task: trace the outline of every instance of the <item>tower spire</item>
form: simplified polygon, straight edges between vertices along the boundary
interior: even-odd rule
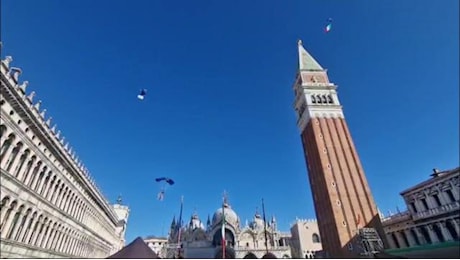
[[[299,70],[319,71],[323,71],[324,70],[321,66],[305,49],[302,44],[302,42],[299,38],[298,42],[298,46],[299,64]]]

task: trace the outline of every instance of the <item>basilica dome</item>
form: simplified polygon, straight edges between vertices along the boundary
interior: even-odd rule
[[[224,208],[225,218],[226,222],[234,226],[237,226],[238,218],[238,216],[235,211],[234,212],[228,204],[224,204]],[[212,222],[213,226],[220,223],[222,220],[222,208],[218,208],[214,214],[212,220]]]

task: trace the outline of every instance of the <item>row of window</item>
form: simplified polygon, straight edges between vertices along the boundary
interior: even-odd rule
[[[317,94],[319,95],[311,95],[311,98],[312,104],[334,104],[334,102],[332,97],[329,93],[329,95],[321,95]]]
[[[415,213],[425,211],[430,209],[439,207],[445,204],[451,203],[457,201],[452,191],[452,190],[449,189],[444,191],[440,191],[439,193],[431,195],[425,198],[420,199],[421,205],[419,204],[417,205],[416,201],[411,202],[409,203],[410,207],[411,210]],[[427,199],[431,200],[434,204],[435,205],[431,208],[427,200]],[[440,196],[444,196],[444,199],[441,199]],[[447,201],[444,204],[443,201]]]
[[[9,195],[5,195],[0,202],[0,210],[1,214],[0,219],[1,238],[11,240],[44,249],[54,251],[58,253],[82,257],[101,257],[106,256],[109,252],[109,248],[101,246],[97,246],[97,242],[87,236],[82,234],[74,228],[64,224],[60,221],[39,210],[35,210],[31,207],[25,204],[19,205],[18,200],[12,200]]]
[[[102,220],[101,214],[92,208],[88,206],[85,202],[72,187],[59,178],[54,172],[29,149],[20,140],[13,146],[16,136],[12,133],[5,138],[7,129],[5,125],[0,125],[2,143],[0,147],[0,151],[1,165],[9,174],[13,176],[24,185],[28,186],[32,190],[73,218],[86,225],[94,226],[93,223],[98,223],[99,227],[96,227],[96,232],[104,231],[109,234],[114,232],[114,227],[108,227],[106,223]]]

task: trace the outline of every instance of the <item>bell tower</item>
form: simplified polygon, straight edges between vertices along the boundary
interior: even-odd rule
[[[376,230],[381,239],[385,239],[385,237],[376,205],[373,198],[344,116],[337,93],[337,86],[329,81],[327,72],[304,48],[300,39],[298,43],[299,67],[293,88],[295,95],[294,107],[297,115],[297,125],[301,133],[301,138],[303,146],[319,229],[322,239],[323,249],[327,258],[358,258],[364,250],[362,240],[359,236],[361,228],[370,228]]]

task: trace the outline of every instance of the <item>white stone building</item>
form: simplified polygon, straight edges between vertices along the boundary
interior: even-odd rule
[[[0,184],[0,258],[104,258],[121,249],[125,243],[124,239],[129,209],[119,203],[112,206],[101,193],[88,171],[61,134],[51,122],[52,118],[47,116],[40,101],[34,101],[35,91],[26,95],[27,81],[19,82],[20,68],[10,67],[12,58],[8,55],[1,63],[1,93],[0,97],[1,109],[1,119],[0,128],[1,134],[0,155],[1,163]]]
[[[152,250],[154,252],[161,258],[166,258],[166,253],[168,242],[168,238],[164,237],[163,237],[150,236],[143,239],[144,241]]]
[[[390,248],[406,248],[459,240],[460,234],[460,197],[459,190],[460,184],[459,180],[460,172],[460,168],[440,172],[435,169],[432,178],[401,192],[401,193],[409,210],[383,218],[384,229],[387,236]]]
[[[226,243],[226,258],[261,258],[265,255],[273,255],[277,258],[291,258],[290,234],[281,232],[277,228],[276,218],[272,217],[270,222],[264,227],[265,223],[262,216],[257,212],[251,222],[246,221],[245,225],[241,224],[240,219],[236,212],[232,209],[229,203],[224,202],[224,210],[226,225],[225,231]],[[200,220],[199,216],[195,213],[191,216],[190,222],[180,230],[180,246],[178,246],[179,228],[180,223],[173,220],[169,238],[169,249],[167,254],[167,258],[176,258],[179,252],[185,258],[222,258],[222,233],[221,233],[223,210],[220,206],[213,215],[212,220],[208,217],[206,225]],[[269,242],[266,248],[265,241]],[[267,236],[265,238],[265,227]]]
[[[292,257],[298,259],[302,258],[311,259],[316,258],[318,253],[321,252],[322,248],[321,239],[316,219],[306,219],[302,220],[298,219],[291,225],[291,239]]]

